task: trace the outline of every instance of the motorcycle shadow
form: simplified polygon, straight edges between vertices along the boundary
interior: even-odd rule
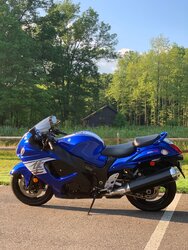
[[[90,214],[91,215],[93,216],[101,214],[104,215],[110,215],[114,216],[115,215],[119,216],[132,217],[144,219],[157,220],[167,221],[165,220],[167,219],[163,219],[163,215],[165,212],[168,218],[168,214],[170,215],[173,211],[166,211],[164,210],[156,212],[148,212],[139,210],[121,209],[115,209],[97,208],[93,208]],[[77,212],[83,212],[87,213],[89,209],[88,207],[69,206],[53,205],[48,204],[46,205],[42,205],[41,208],[54,209],[70,211]],[[172,217],[170,221],[173,222],[187,224],[188,222],[188,211],[174,211],[173,216]]]

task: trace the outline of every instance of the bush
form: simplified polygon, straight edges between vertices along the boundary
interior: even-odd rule
[[[113,121],[113,125],[116,127],[124,127],[126,124],[125,116],[119,113],[116,115],[114,122]]]

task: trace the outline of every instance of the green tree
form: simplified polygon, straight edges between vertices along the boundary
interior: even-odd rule
[[[132,97],[133,91],[136,84],[137,79],[136,81],[137,68],[135,66],[138,62],[140,55],[136,52],[131,51],[126,53],[123,57],[118,60],[118,64],[117,69],[114,74],[112,82],[109,87],[108,92],[108,97],[113,100],[115,100],[115,102],[117,106],[118,111],[122,113],[127,119],[129,121],[132,123],[135,117],[135,115],[132,111],[133,108],[134,110],[134,105]]]
[[[20,21],[16,13],[21,13],[21,7],[24,2],[16,1],[1,1],[0,8],[0,101],[0,125],[7,124],[14,126],[26,125],[36,118],[37,112],[40,117],[43,110],[42,106],[38,108],[41,100],[44,100],[42,92],[35,86],[39,80],[38,72],[39,68],[38,61],[38,46],[36,42],[25,30],[25,26]],[[38,93],[41,93],[41,97],[38,99]],[[25,14],[30,11],[28,9]]]
[[[39,22],[35,30],[35,37],[41,44],[41,59],[44,71],[46,75],[48,83],[48,87],[53,94],[54,106],[59,115],[64,119],[78,120],[85,113],[85,105],[87,105],[87,97],[90,90],[95,89],[94,92],[96,92],[98,87],[99,75],[97,65],[97,61],[102,58],[113,58],[115,55],[114,47],[117,42],[115,34],[110,34],[110,25],[100,22],[98,14],[91,8],[80,14],[80,10],[79,5],[75,5],[70,1],[65,1],[61,4],[54,4],[48,11],[47,15],[40,18]]]
[[[182,92],[182,100],[183,106],[182,104],[183,113],[183,117],[182,122],[184,126],[188,126],[188,97],[187,99],[188,93],[188,48],[185,49],[185,54],[183,58],[183,77],[184,75],[182,83],[183,87]]]
[[[138,55],[140,54],[133,52],[126,53],[124,57],[119,59],[118,68],[113,77],[113,80],[108,92],[110,97],[117,102],[117,105],[120,112],[125,115],[127,120],[132,124],[153,124],[162,125],[166,124],[175,125],[183,125],[187,124],[187,96],[188,92],[187,85],[188,80],[187,73],[188,58],[187,57],[187,49],[186,49],[175,44],[170,44],[168,40],[162,36],[159,37],[152,40],[152,49],[146,53]]]

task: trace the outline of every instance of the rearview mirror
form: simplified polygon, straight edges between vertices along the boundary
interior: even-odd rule
[[[50,122],[51,126],[56,125],[57,124],[57,120],[56,116],[50,116]]]

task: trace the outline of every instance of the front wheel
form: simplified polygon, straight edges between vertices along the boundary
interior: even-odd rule
[[[133,193],[131,195],[127,195],[127,199],[129,200],[132,205],[144,211],[159,211],[167,207],[173,200],[175,196],[176,192],[176,182],[174,181],[163,185],[148,189],[145,190],[141,192]]]
[[[24,176],[20,174],[17,174],[13,175],[11,184],[13,192],[18,199],[22,202],[28,205],[33,206],[39,206],[46,203],[47,202],[51,199],[53,195],[53,191],[52,190],[49,186],[42,183],[38,180],[38,182],[36,183],[34,183],[28,187],[26,187],[25,183]]]

